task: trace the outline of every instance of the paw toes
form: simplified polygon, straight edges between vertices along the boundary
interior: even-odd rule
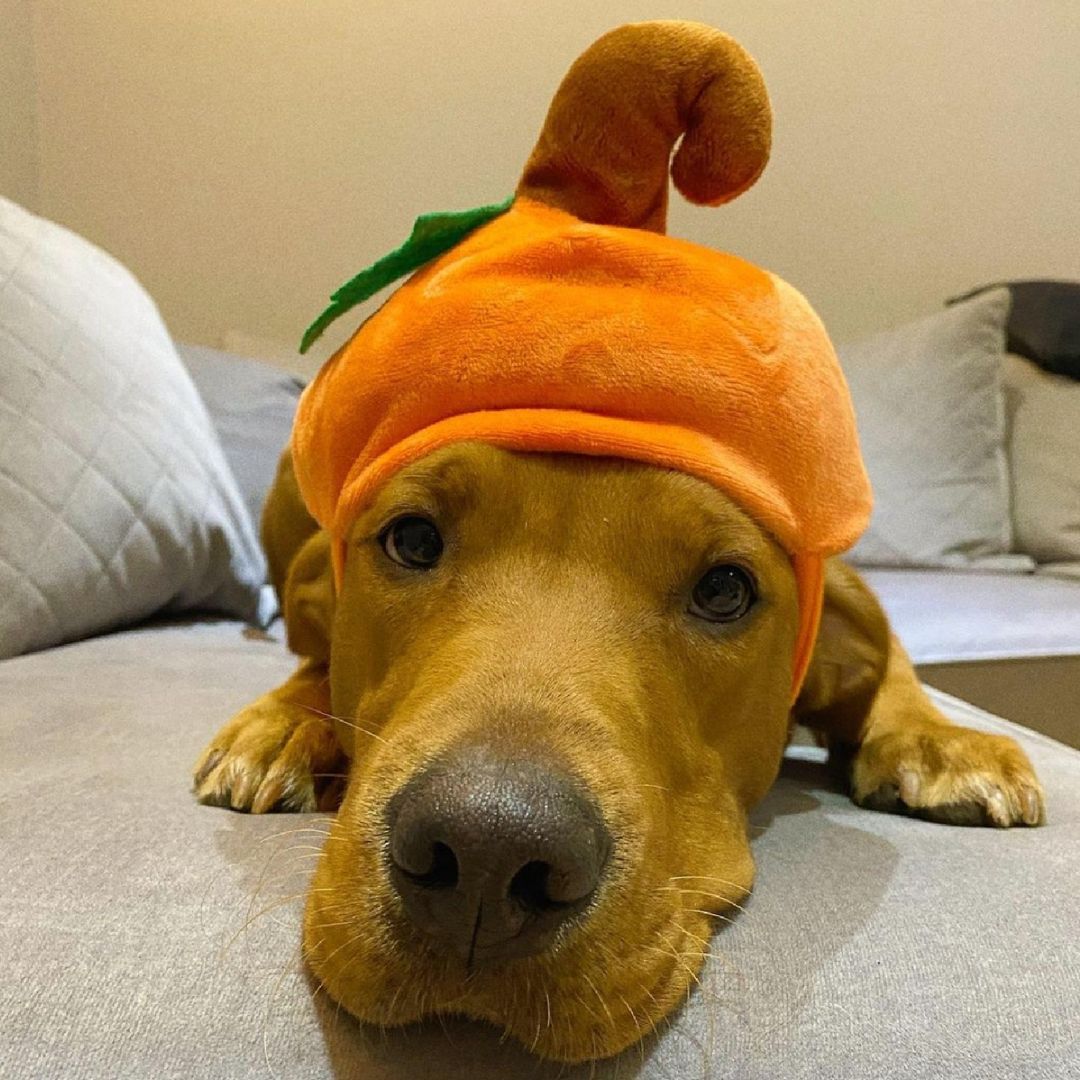
[[[994,825],[1004,828],[1010,827],[1013,823],[1013,815],[1009,803],[1001,789],[993,788],[986,799],[985,804],[987,816]]]
[[[233,770],[235,778],[231,786],[230,797],[230,806],[236,810],[245,810],[249,809],[261,778],[261,769],[257,769],[240,759]]]
[[[196,789],[200,787],[209,775],[221,761],[225,753],[225,749],[212,746],[205,751],[193,770],[193,782]]]
[[[284,781],[280,775],[275,775],[275,771],[271,769],[258,787],[252,800],[250,809],[253,814],[262,814],[269,813],[281,800],[284,790]]]
[[[925,731],[893,732],[864,744],[852,765],[852,797],[859,805],[872,809],[898,812],[941,823],[1007,828],[1016,825],[1039,825],[1046,819],[1043,795],[1029,763],[1017,743],[1006,737],[944,726]]]
[[[293,725],[252,723],[222,748],[220,736],[206,751],[195,769],[195,794],[201,803],[261,814],[275,810],[308,811],[324,808],[335,809],[339,805],[344,763],[335,735],[322,721],[303,720]]]
[[[202,804],[226,807],[242,811],[248,810],[263,775],[263,766],[247,757],[230,751],[225,753],[195,787],[196,798]]]
[[[301,812],[311,811],[316,808],[311,772],[279,758],[268,770],[251,803],[251,813],[268,813],[279,805],[289,810]]]
[[[234,784],[235,759],[223,753],[213,767],[196,785],[196,796],[199,802],[208,805],[232,807],[232,795]]]
[[[197,779],[195,793],[198,801],[206,805],[228,805],[229,787],[222,784],[220,773],[221,768],[220,764],[216,764],[214,768],[200,780]]]
[[[295,731],[268,770],[252,804],[252,812],[266,812],[279,804],[291,810],[304,812],[322,808],[325,801],[317,794],[331,785],[320,781],[337,779],[333,774],[327,775],[327,771],[342,768],[341,754],[334,735],[323,723],[314,721],[303,724]]]
[[[909,770],[902,770],[897,782],[885,782],[870,792],[855,798],[857,804],[867,809],[905,814],[932,822],[964,826],[987,826],[1007,828],[1017,825],[1037,826],[1045,820],[1045,812],[1041,794],[1036,788],[1025,786],[1013,792],[985,783],[955,784],[952,790],[927,798],[927,786],[920,777]]]

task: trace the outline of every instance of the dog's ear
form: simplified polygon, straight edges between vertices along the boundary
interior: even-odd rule
[[[322,663],[329,663],[332,625],[334,616],[335,593],[330,556],[330,540],[327,532],[319,531],[307,540],[290,564],[281,596],[288,646],[292,652]]]
[[[288,571],[295,557],[305,543],[319,530],[319,526],[306,509],[296,479],[291,450],[287,447],[280,457],[274,482],[268,494],[261,516],[260,536],[267,559],[271,582],[280,597],[284,597]]]
[[[891,637],[888,621],[879,603],[855,571],[835,558],[826,563],[825,598],[821,623],[807,676],[793,710],[794,721],[828,735],[830,744],[857,744],[866,718],[885,676],[889,657]]]
[[[328,537],[307,511],[297,484],[290,450],[286,449],[280,459],[276,477],[263,509],[261,524],[261,539],[267,558],[271,581],[280,599],[285,622],[288,646],[295,654],[325,663],[329,661],[331,630],[334,611],[334,590]]]

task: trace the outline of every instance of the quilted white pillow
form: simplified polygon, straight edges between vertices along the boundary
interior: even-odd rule
[[[252,526],[204,408],[152,300],[127,270],[91,243],[0,198],[0,658],[85,636],[159,612],[202,607],[262,622],[272,611],[264,564]]]

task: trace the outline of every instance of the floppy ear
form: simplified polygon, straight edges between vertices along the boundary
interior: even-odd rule
[[[890,627],[880,604],[855,571],[836,558],[826,563],[824,609],[807,676],[793,710],[794,721],[826,734],[831,744],[859,744],[866,719],[885,676],[891,646]]]
[[[288,646],[292,652],[322,663],[329,663],[332,626],[334,616],[335,592],[330,555],[330,537],[325,531],[319,531],[310,537],[290,564],[281,597]]]
[[[296,654],[324,663],[329,662],[331,629],[334,611],[334,593],[329,538],[307,511],[297,486],[290,449],[286,449],[280,460],[275,480],[263,509],[261,525],[261,539],[267,558],[272,583],[279,597],[285,621],[288,647]]]
[[[263,507],[260,525],[260,537],[267,560],[271,582],[283,605],[288,571],[298,552],[311,536],[319,531],[319,526],[307,510],[300,492],[294,471],[291,448],[286,447],[279,460],[276,476]]]

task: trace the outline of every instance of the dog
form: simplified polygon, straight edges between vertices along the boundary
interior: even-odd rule
[[[551,452],[463,436],[396,463],[337,534],[311,515],[291,453],[284,454],[263,515],[262,538],[298,669],[288,681],[244,709],[211,740],[193,773],[199,801],[249,812],[337,810],[307,900],[302,936],[306,961],[328,994],[363,1021],[395,1026],[446,1013],[488,1020],[545,1058],[573,1062],[611,1056],[644,1037],[684,999],[706,956],[715,919],[746,901],[755,873],[747,835],[748,812],[772,786],[796,724],[810,729],[829,752],[859,806],[959,825],[1034,826],[1045,820],[1043,791],[1023,751],[1010,739],[954,726],[934,708],[869,588],[836,556],[824,561],[824,600],[805,671],[798,670],[807,595],[789,545],[722,485],[687,470],[619,454]]]
[[[1044,819],[1043,792],[1024,754],[1011,739],[953,726],[932,705],[868,587],[839,559],[828,563],[824,614],[808,677],[793,709],[787,696],[797,608],[788,558],[766,532],[719,492],[695,478],[649,466],[579,457],[517,454],[478,443],[438,451],[395,477],[355,526],[346,577],[335,598],[327,538],[303,508],[287,454],[266,507],[263,535],[292,650],[303,657],[295,676],[242,711],[211,741],[194,773],[199,801],[249,811],[332,809],[333,775],[349,771],[349,784],[313,882],[304,925],[305,956],[330,995],[365,1021],[395,1026],[443,1011],[487,1019],[549,1058],[571,1061],[612,1055],[646,1034],[683,999],[707,951],[713,919],[746,900],[754,875],[745,813],[771,786],[796,722],[816,731],[847,764],[855,803],[955,824],[1036,825]],[[601,1023],[588,1007],[598,993],[610,1005],[611,1023]]]

